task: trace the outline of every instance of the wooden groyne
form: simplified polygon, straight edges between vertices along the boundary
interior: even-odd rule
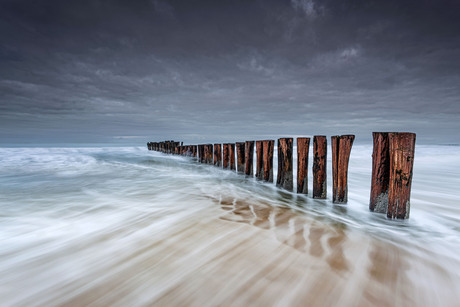
[[[416,135],[412,133],[386,132],[373,132],[372,173],[369,207],[369,211],[385,213],[388,219],[409,219],[410,207],[410,196],[413,168]],[[164,153],[181,155],[195,158],[198,162],[212,165],[237,172],[267,182],[273,182],[273,170],[274,140],[263,140],[218,144],[183,145],[183,143],[169,140],[160,142],[147,142],[147,149]],[[346,204],[348,200],[348,168],[351,151],[355,136],[351,135],[331,136],[332,164],[332,203]],[[327,199],[327,193],[327,139],[325,135],[313,136],[313,161],[312,165],[313,185],[312,197],[316,199]],[[293,191],[293,138],[279,138],[278,143],[278,169],[276,185],[288,191]],[[300,194],[308,194],[308,167],[310,138],[300,137],[297,140],[297,183],[296,192]],[[256,163],[254,175],[254,144],[256,152]]]

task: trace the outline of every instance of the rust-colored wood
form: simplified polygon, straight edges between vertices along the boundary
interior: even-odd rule
[[[244,173],[245,171],[245,143],[243,142],[237,142],[236,145],[237,164],[237,171],[240,173]]]
[[[325,199],[327,196],[327,176],[326,172],[327,152],[327,141],[326,136],[314,136],[313,141],[313,194],[313,198],[321,199]]]
[[[229,144],[223,144],[223,148],[222,153],[223,151],[222,159],[223,165],[223,169],[227,169],[229,165]]]
[[[310,138],[297,138],[297,193],[308,194],[308,164],[309,150]]]
[[[235,158],[235,144],[231,143],[230,145],[229,143],[229,168],[230,170],[234,170],[236,169]]]
[[[245,144],[245,175],[249,176],[253,176],[253,167],[254,147],[254,141],[246,141]]]
[[[222,166],[222,149],[221,144],[214,144],[214,165],[220,167]]]
[[[263,141],[256,141],[256,168],[255,177],[260,180],[263,180],[264,171],[263,170]]]
[[[411,184],[413,172],[413,167],[416,137],[415,133],[389,133],[390,170],[388,201],[387,217],[393,219],[405,219],[409,218],[410,208],[410,200]]]
[[[292,161],[293,151],[293,138],[279,138],[278,141],[278,167],[277,186],[285,189],[289,191],[293,191],[293,165]]]
[[[333,186],[333,203],[347,203],[348,195],[348,171],[349,159],[352,146],[355,136],[353,135],[344,135],[340,136],[331,136],[332,158],[332,164]]]
[[[274,140],[264,140],[262,145],[263,149],[263,180],[267,181],[268,182],[273,182],[273,166],[274,144]]]
[[[213,145],[211,144],[206,144],[205,147],[205,163],[210,164],[214,163],[213,162]]]
[[[372,166],[371,193],[370,195],[369,210],[375,212],[382,213],[386,213],[388,205],[389,182],[390,172],[389,133],[387,132],[373,132],[373,143]]]

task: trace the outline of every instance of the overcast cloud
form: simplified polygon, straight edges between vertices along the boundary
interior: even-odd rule
[[[453,0],[398,1],[280,0],[239,1],[171,0],[132,1],[110,0],[36,0],[0,0],[0,143],[43,142],[126,142],[142,144],[149,140],[174,139],[192,143],[254,139],[320,134],[332,135],[354,133],[359,141],[368,142],[372,131],[416,131],[419,143],[460,143],[460,3]]]

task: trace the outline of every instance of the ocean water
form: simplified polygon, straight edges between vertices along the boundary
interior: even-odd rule
[[[150,151],[143,147],[21,148],[0,148],[0,306],[9,306],[326,306],[460,306],[460,146],[416,146],[410,220],[387,220],[385,215],[368,212],[372,146],[354,145],[350,156],[348,205],[333,205],[331,201],[331,170],[329,149],[328,182],[328,200],[319,200],[278,189],[273,183],[265,183],[214,166],[197,163],[193,158],[168,155]],[[312,187],[310,158],[309,192]]]

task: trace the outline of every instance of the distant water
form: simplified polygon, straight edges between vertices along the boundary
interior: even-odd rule
[[[329,149],[328,182],[328,200],[318,200],[277,189],[274,184],[266,183],[209,165],[198,164],[193,158],[173,156],[149,151],[144,147],[58,148],[0,148],[0,306],[99,306],[103,305],[134,306],[212,306],[221,305],[292,306],[339,305],[344,306],[397,305],[460,306],[460,146],[416,146],[410,220],[387,220],[385,215],[368,212],[372,147],[354,146],[351,153],[349,173],[349,200],[347,205],[333,205],[331,201],[331,170]],[[309,192],[312,187],[310,151]]]

